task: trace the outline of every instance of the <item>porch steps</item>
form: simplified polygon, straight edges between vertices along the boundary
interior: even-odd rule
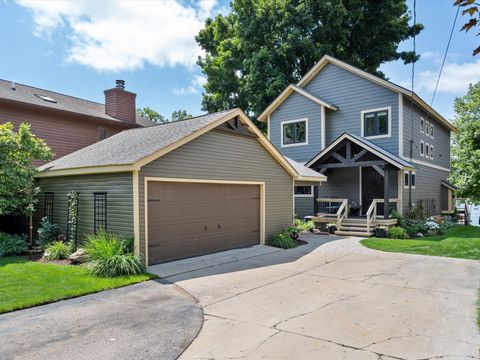
[[[335,235],[346,236],[368,237],[370,237],[374,235],[374,231],[368,232],[346,231],[338,230],[336,232],[335,230]]]
[[[335,233],[336,235],[349,236],[370,237],[374,235],[374,231],[367,231],[367,224],[366,219],[346,219],[341,222],[339,229]]]

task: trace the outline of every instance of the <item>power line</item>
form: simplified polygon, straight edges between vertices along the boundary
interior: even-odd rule
[[[414,106],[413,102],[414,94],[414,79],[415,73],[416,51],[416,0],[414,0],[413,5],[413,52],[414,58],[412,63],[411,84],[411,119],[412,123],[411,130],[411,138],[409,143],[410,147],[410,163],[413,159],[413,143],[414,143],[413,139],[414,117]],[[410,170],[408,174],[409,179],[408,186],[408,207],[410,211],[412,208],[412,180],[411,182],[412,173]],[[404,156],[401,153],[400,156]]]
[[[449,37],[441,66],[438,77],[437,79],[435,88],[430,105],[432,106],[434,101],[437,90],[442,73],[443,69],[445,63],[452,37],[458,16],[460,8],[460,6],[458,6],[454,21],[451,30]]]

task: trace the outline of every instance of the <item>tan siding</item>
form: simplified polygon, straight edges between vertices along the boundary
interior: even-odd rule
[[[293,195],[292,191],[293,181],[290,175],[271,156],[256,139],[215,131],[211,131],[170,153],[146,165],[141,169],[139,182],[140,216],[140,247],[142,254],[145,248],[144,191],[144,177],[161,177],[195,179],[242,181],[265,181],[265,217],[266,241],[270,240],[273,234],[289,226],[293,217]]]
[[[132,173],[117,173],[115,174],[69,176],[39,179],[38,183],[41,189],[40,197],[35,216],[35,223],[37,226],[44,213],[44,192],[54,192],[54,209],[53,222],[59,225],[62,231],[66,233],[67,211],[67,194],[71,191],[76,191],[80,193],[79,208],[79,227],[78,232],[79,240],[85,239],[85,235],[93,232],[93,223],[94,213],[93,206],[94,192],[107,192],[107,224],[108,230],[120,234],[127,236],[133,236],[133,208]]]

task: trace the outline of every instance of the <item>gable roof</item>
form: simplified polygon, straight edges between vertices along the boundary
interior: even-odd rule
[[[240,109],[232,109],[178,121],[149,127],[126,130],[101,141],[39,167],[38,177],[43,177],[127,171],[138,170],[143,166],[156,159],[195,139],[205,133],[238,116],[242,122],[246,124],[249,130],[257,136],[258,140],[266,149],[285,169],[295,179],[301,180],[302,176],[296,170],[270,142]],[[315,181],[326,181],[325,175],[317,174]]]
[[[299,174],[301,176],[301,180],[307,181],[311,178],[316,180],[313,181],[319,181],[314,178],[325,177],[325,181],[327,179],[325,175],[321,174],[310,168],[301,163],[298,162],[285,156],[285,158],[295,169]]]
[[[416,166],[393,154],[364,138],[350,133],[345,132],[335,140],[327,147],[318,154],[312,159],[308,161],[305,165],[309,167],[311,166],[320,159],[324,156],[343,140],[347,139],[353,142],[377,156],[385,160],[396,167],[400,169],[407,170],[414,170]]]
[[[0,99],[24,104],[28,105],[39,106],[47,109],[63,111],[96,118],[134,127],[141,126],[150,126],[154,124],[150,120],[137,115],[137,124],[131,122],[120,120],[105,113],[105,105],[103,104],[51,91],[0,79]],[[46,97],[54,101],[45,100]],[[11,89],[13,84],[15,90]]]
[[[455,191],[459,190],[459,188],[448,181],[446,180],[441,180],[441,185],[455,192]]]
[[[328,64],[333,64],[343,69],[377,84],[397,93],[400,93],[411,99],[419,106],[429,113],[451,131],[458,132],[455,126],[454,126],[437,112],[415,93],[405,88],[364,71],[338,59],[328,55],[324,55],[320,61],[316,63],[308,73],[295,85],[302,89]],[[258,119],[264,121],[268,114],[265,110]],[[280,103],[284,101],[284,99],[280,101]],[[274,102],[276,102],[280,95]]]
[[[296,85],[291,84],[270,104],[258,118],[261,121],[266,121],[268,115],[278,108],[293,92],[295,92],[311,100],[319,105],[324,106],[332,110],[337,110],[337,107],[333,104],[300,87]]]

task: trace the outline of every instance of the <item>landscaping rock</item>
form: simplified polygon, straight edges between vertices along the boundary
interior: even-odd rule
[[[416,237],[424,237],[424,235],[423,234],[419,232],[419,233],[416,234]]]
[[[86,261],[86,253],[84,249],[80,248],[72,254],[70,255],[69,260],[74,264],[81,263]]]

